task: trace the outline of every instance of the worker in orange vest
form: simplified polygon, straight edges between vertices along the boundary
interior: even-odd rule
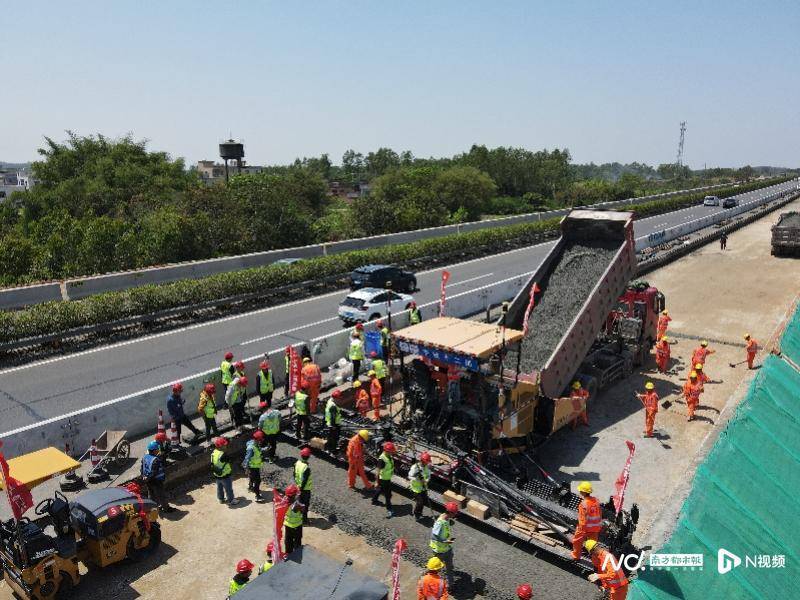
[[[671,355],[671,350],[669,340],[665,337],[661,337],[655,346],[656,358],[656,363],[659,370],[662,374],[666,372],[668,363]]]
[[[753,369],[753,364],[754,360],[759,348],[756,340],[752,338],[750,334],[748,333],[744,335],[744,339],[746,342],[746,351],[748,367],[749,369]]]
[[[602,511],[599,501],[592,495],[592,486],[590,482],[584,481],[579,484],[578,489],[580,495],[582,499],[578,507],[578,523],[572,541],[573,546],[572,559],[577,560],[580,558],[584,542],[588,539],[593,540],[597,540],[602,529]]]
[[[645,408],[645,426],[644,437],[653,437],[653,431],[656,413],[658,412],[658,406],[659,396],[655,391],[653,382],[647,382],[645,385],[646,392],[643,394],[637,394],[637,396],[643,404]]]
[[[366,475],[364,463],[364,443],[370,439],[370,434],[368,430],[362,429],[349,440],[346,453],[348,461],[348,485],[350,489],[355,489],[356,475],[360,477],[366,490],[372,490],[374,486],[370,482]]]
[[[418,581],[417,600],[448,600],[448,595],[447,582],[441,575],[441,571],[444,567],[444,563],[439,558],[434,556],[427,561],[427,573]]]
[[[669,315],[668,310],[664,309],[658,319],[657,326],[657,339],[659,340],[665,337],[668,327],[668,326],[672,319]]]
[[[352,383],[355,393],[355,408],[363,418],[366,416],[370,407],[370,399],[369,394],[362,385],[361,381],[357,380]]]
[[[375,370],[371,370],[367,373],[370,378],[370,395],[372,402],[372,406],[374,410],[373,419],[377,421],[380,420],[380,411],[382,395],[382,387],[380,381],[377,377]]]
[[[689,381],[686,382],[683,387],[683,393],[687,406],[687,413],[688,411],[687,421],[692,421],[694,418],[694,414],[696,409],[699,404],[700,396],[703,391],[703,386],[698,380],[698,375],[696,371],[692,371],[690,374]]]
[[[579,421],[585,426],[589,426],[587,410],[589,395],[589,391],[583,388],[581,382],[577,380],[572,383],[572,388],[571,397],[585,400],[584,401],[584,408],[577,417],[573,419],[571,424],[573,431],[577,426]]]
[[[698,348],[694,350],[691,362],[696,365],[698,363],[705,365],[706,360],[708,356],[715,353],[715,351],[709,348],[707,340],[703,340]]]
[[[309,357],[303,358],[303,366],[301,372],[301,387],[307,384],[307,389],[309,396],[309,404],[310,414],[316,414],[317,410],[317,405],[322,379],[320,369]]]
[[[596,572],[588,576],[589,581],[598,582],[608,593],[609,600],[625,600],[628,590],[628,581],[622,569],[616,569],[612,563],[613,555],[595,540],[590,539],[585,542],[584,547],[589,553],[592,562],[595,568]]]

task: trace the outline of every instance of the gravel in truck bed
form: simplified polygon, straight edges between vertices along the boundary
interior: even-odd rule
[[[620,247],[620,242],[599,242],[592,243],[568,243],[545,282],[537,282],[544,291],[531,313],[529,320],[529,330],[521,344],[520,372],[529,373],[542,368],[587,299],[594,286],[606,270]],[[517,358],[516,351],[510,351],[505,364],[515,369]]]
[[[795,228],[800,227],[800,213],[795,212],[793,213],[788,213],[781,215],[779,223],[779,227],[790,227]]]

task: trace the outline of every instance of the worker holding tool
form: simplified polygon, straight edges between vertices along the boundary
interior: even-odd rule
[[[260,369],[256,377],[256,387],[261,403],[266,403],[268,407],[272,405],[272,398],[274,390],[274,384],[272,370],[271,372],[269,362],[265,360],[260,365]]]
[[[659,340],[665,337],[669,324],[672,320],[667,309],[664,309],[659,316],[657,324],[657,339]]]
[[[441,571],[444,567],[444,563],[436,557],[431,557],[427,563],[427,573],[418,580],[417,600],[447,600],[449,597],[447,583],[441,576]]]
[[[746,350],[748,369],[752,370],[754,368],[753,365],[754,360],[759,348],[756,340],[752,338],[748,332],[744,337],[746,344]]]
[[[382,353],[381,357],[386,364],[390,359],[390,345],[391,341],[389,328],[385,325],[383,320],[379,319],[376,323],[376,326],[380,332],[381,336],[381,345]]]
[[[248,473],[249,477],[248,490],[254,492],[255,500],[259,503],[262,499],[260,488],[261,480],[262,448],[265,437],[263,432],[260,429],[253,432],[252,439],[247,442],[245,454],[242,466]]]
[[[152,441],[148,443],[147,452],[142,458],[141,463],[141,477],[147,488],[149,497],[158,505],[161,511],[165,513],[173,512],[176,510],[169,505],[166,493],[164,489],[164,484],[166,475],[164,462],[158,441]]]
[[[226,389],[225,402],[229,408],[233,424],[237,429],[241,431],[244,425],[245,415],[245,408],[247,400],[247,389],[248,380],[246,376],[242,375],[234,378],[231,383]]]
[[[284,523],[284,544],[286,554],[290,554],[294,549],[302,547],[302,539],[304,519],[307,509],[298,498],[299,490],[296,484],[290,484],[284,492],[289,503],[289,507],[286,513]]]
[[[517,587],[516,592],[517,596],[519,600],[531,600],[533,596],[532,595],[532,588],[530,584],[522,584]]]
[[[628,581],[622,569],[615,569],[613,565],[618,561],[610,561],[611,553],[595,540],[589,540],[585,541],[584,545],[597,572],[587,576],[588,581],[599,583],[608,593],[609,600],[625,600],[628,589]]]
[[[370,407],[370,395],[364,388],[360,380],[355,380],[352,385],[355,392],[355,407],[356,409],[362,417],[366,417]]]
[[[370,434],[368,430],[362,429],[349,440],[347,448],[348,470],[348,488],[355,489],[356,475],[360,477],[366,490],[372,490],[374,486],[370,482],[366,475],[364,464],[364,443],[370,440]]]
[[[228,598],[233,596],[247,585],[252,574],[252,570],[256,567],[253,563],[246,559],[241,559],[236,566],[236,573],[230,581],[229,585]]]
[[[453,544],[456,538],[452,536],[452,529],[455,518],[459,511],[459,507],[457,503],[448,501],[445,505],[445,512],[439,515],[432,528],[431,535],[430,546],[435,556],[444,563],[446,571],[446,577],[448,588],[452,588],[453,569]]]
[[[378,505],[380,495],[383,494],[387,511],[387,518],[393,518],[391,497],[392,495],[391,480],[394,473],[394,461],[393,456],[397,452],[393,442],[385,442],[383,445],[383,450],[378,459],[378,486],[375,490],[372,502],[373,505]]]
[[[332,392],[327,401],[325,409],[325,421],[327,429],[327,433],[326,446],[329,452],[335,453],[338,447],[341,428],[341,422],[342,418],[340,409],[337,402],[341,397],[341,391],[337,389]]]
[[[671,356],[671,350],[670,343],[667,337],[662,336],[656,344],[655,347],[657,369],[662,373],[666,373],[668,364]]]
[[[265,549],[266,554],[267,556],[264,563],[259,567],[258,573],[259,575],[266,572],[274,566],[273,560],[274,548],[274,542],[270,541]]]
[[[692,371],[690,374],[689,381],[686,382],[683,387],[683,393],[687,406],[687,421],[692,421],[694,418],[694,414],[699,404],[700,396],[703,391],[703,386],[698,380],[698,375],[696,371]]]
[[[238,500],[234,497],[231,477],[232,473],[232,466],[225,453],[225,448],[229,443],[227,439],[223,437],[217,437],[214,441],[215,449],[211,455],[211,460],[212,474],[216,480],[217,490],[217,495],[219,502],[223,504],[234,505],[238,504]]]
[[[310,436],[309,429],[310,422],[308,401],[307,382],[304,382],[296,392],[293,401],[293,405],[295,412],[295,434],[298,440],[308,440]]]
[[[383,392],[387,391],[387,369],[386,362],[378,356],[377,352],[373,351],[371,354],[371,368],[375,373],[378,380],[381,385],[381,388]]]
[[[694,350],[691,362],[696,365],[698,363],[704,366],[705,363],[708,356],[715,353],[715,351],[709,348],[707,340],[703,340],[698,348]]]
[[[373,415],[373,420],[380,421],[380,410],[382,398],[382,387],[375,371],[371,370],[367,373],[370,378],[370,390],[369,394],[371,399],[372,406],[374,410]]]
[[[309,398],[309,408],[310,414],[316,414],[319,394],[322,378],[319,366],[314,363],[309,356],[303,359],[303,365],[301,373],[301,385],[305,382]]]
[[[585,426],[589,426],[587,410],[589,397],[590,395],[588,390],[584,389],[580,381],[576,380],[572,384],[571,398],[581,399],[583,402],[583,408],[577,417],[572,420],[571,424],[573,431],[577,426],[579,421]]]
[[[574,561],[580,559],[584,542],[588,539],[593,540],[597,540],[602,529],[602,510],[599,501],[592,494],[592,487],[591,483],[587,481],[583,481],[578,486],[578,491],[582,499],[578,506],[578,521],[576,529],[572,539],[573,548],[572,557]]]
[[[351,381],[354,381],[358,379],[360,371],[361,363],[364,358],[364,342],[359,330],[354,330],[351,335],[351,339],[348,353],[348,357],[352,364],[353,369]]]
[[[428,490],[431,474],[429,466],[431,462],[431,456],[429,452],[423,451],[410,469],[408,475],[411,490],[414,495],[414,504],[413,515],[417,521],[421,520],[424,507],[428,499]]]
[[[307,446],[300,449],[300,457],[296,462],[294,466],[294,480],[299,490],[300,495],[299,499],[303,506],[303,524],[308,523],[308,510],[310,503],[313,486],[311,471],[308,461],[311,455],[311,449]]]
[[[421,312],[417,305],[415,301],[412,301],[409,306],[410,306],[409,320],[411,325],[415,325],[422,322],[422,317]]]
[[[232,361],[235,355],[231,352],[227,352],[220,366],[221,380],[223,388],[223,395],[227,391],[227,387],[232,383],[234,370],[231,360]]]
[[[268,405],[265,401],[258,405],[262,412],[258,422],[258,429],[263,432],[265,441],[267,461],[274,462],[276,457],[277,439],[280,432],[281,418],[281,414],[278,409]]]
[[[216,387],[214,383],[206,383],[200,395],[197,410],[202,415],[204,423],[206,439],[210,442],[212,438],[212,433],[217,437],[219,433],[216,420],[216,415],[217,411],[215,399]]]
[[[179,382],[172,385],[171,393],[167,400],[167,410],[171,418],[175,423],[178,437],[178,444],[180,444],[182,428],[183,425],[190,429],[195,436],[199,436],[200,432],[193,424],[189,418],[185,414],[184,407],[185,401],[182,397],[183,385]]]
[[[653,437],[653,431],[655,419],[658,409],[659,396],[655,391],[655,387],[652,381],[645,384],[645,394],[636,394],[645,407],[645,426],[644,437]]]

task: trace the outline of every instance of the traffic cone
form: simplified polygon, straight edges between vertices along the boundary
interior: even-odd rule
[[[178,448],[180,445],[180,440],[178,436],[175,420],[172,420],[171,423],[169,435],[168,439],[169,443],[172,448]]]
[[[93,469],[100,463],[100,456],[97,450],[96,444],[96,440],[92,439],[90,450],[90,459],[91,465]]]
[[[164,421],[163,412],[162,410],[158,410],[157,434],[162,433],[166,434]]]

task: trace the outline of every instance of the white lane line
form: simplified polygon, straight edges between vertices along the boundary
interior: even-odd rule
[[[270,338],[288,334],[297,331],[325,323],[338,320],[338,316],[306,324],[283,331],[270,334],[257,338],[243,342],[238,345],[242,346],[262,341]]]
[[[481,279],[492,276],[494,273],[491,272],[486,274],[470,278],[465,280],[450,284],[447,285],[448,289],[454,287],[472,282]]]

